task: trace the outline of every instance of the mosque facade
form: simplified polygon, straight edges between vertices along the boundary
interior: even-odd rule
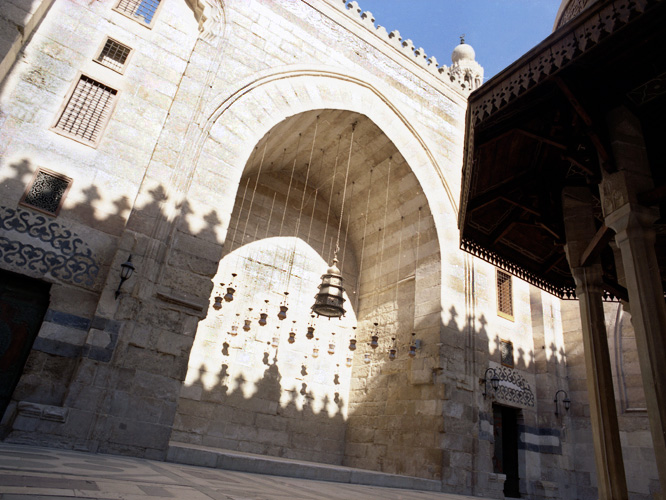
[[[483,71],[470,44],[455,45],[450,65],[439,62],[398,31],[389,32],[354,0],[105,0],[94,2],[4,0],[0,21],[0,191],[0,438],[5,441],[208,465],[206,457],[228,452],[344,466],[412,478],[417,488],[496,498],[598,499],[580,313],[576,301],[567,300],[461,249],[458,224],[468,96],[483,84]],[[619,429],[630,499],[649,500],[661,495],[631,317],[620,301],[604,304]],[[557,21],[563,25],[586,7],[587,2],[563,2]]]

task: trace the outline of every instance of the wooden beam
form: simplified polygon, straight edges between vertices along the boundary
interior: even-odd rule
[[[565,259],[566,255],[563,251],[562,247],[558,247],[556,252],[544,262],[544,265],[539,272],[540,275],[545,275],[553,269],[564,259]]]
[[[638,199],[639,203],[645,206],[650,206],[658,203],[665,199],[666,199],[666,185],[662,185],[651,190],[639,194]]]
[[[472,212],[481,208],[491,203],[504,196],[509,192],[514,189],[522,187],[532,180],[532,173],[529,169],[519,174],[502,182],[491,189],[469,200],[467,207],[468,212]]]
[[[615,233],[612,229],[608,227],[604,224],[596,233],[582,254],[581,266],[588,266],[592,260],[596,258],[606,246]]]
[[[577,98],[561,77],[555,77],[554,81],[567,99],[574,110],[583,121],[588,128],[587,133],[595,148],[606,171],[615,171],[612,167],[611,156],[597,133],[594,129],[594,123],[591,116]]]
[[[509,211],[504,220],[491,232],[488,239],[492,242],[491,245],[495,245],[518,221],[516,219],[520,216],[516,214],[517,209],[514,205]]]
[[[562,239],[562,235],[558,234],[555,230],[550,227],[544,222],[539,222],[538,221],[537,226],[543,229],[557,239]]]
[[[569,161],[582,170],[591,176],[595,176],[596,178],[596,174],[586,166],[571,156],[565,154],[561,156],[562,159]]]
[[[511,199],[505,196],[500,196],[499,199],[501,199],[517,207],[522,209],[526,212],[539,216],[542,214],[533,208],[525,205],[517,201]]]
[[[521,133],[521,134],[534,139],[541,142],[548,144],[559,149],[566,150],[567,146],[561,143],[554,141],[553,140],[539,135],[526,130],[517,128],[515,131]]]

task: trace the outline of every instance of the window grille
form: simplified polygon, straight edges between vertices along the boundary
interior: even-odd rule
[[[512,341],[504,340],[500,340],[500,351],[501,363],[502,365],[510,368],[514,368],[513,345]]]
[[[130,54],[131,50],[130,48],[108,37],[105,44],[96,60],[102,64],[118,72],[122,73],[122,72]]]
[[[55,130],[91,143],[97,142],[110,115],[117,91],[82,74],[54,128]]]
[[[134,19],[144,23],[150,25],[159,5],[160,0],[120,0],[117,5],[116,10]]]
[[[71,184],[72,179],[57,173],[42,169],[38,169],[20,201],[20,204],[50,215],[57,215],[61,207],[67,192]]]
[[[497,303],[498,315],[507,319],[513,320],[512,286],[511,275],[510,275],[497,269]]]

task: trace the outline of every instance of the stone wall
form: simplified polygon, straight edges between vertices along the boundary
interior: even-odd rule
[[[310,310],[321,276],[329,265],[319,254],[325,233],[337,235],[338,217],[326,212],[327,200],[319,198],[320,211],[314,211],[314,191],[295,181],[290,189],[283,176],[269,173],[261,176],[261,184],[250,178],[249,190],[239,189],[226,246],[230,250],[220,263],[214,294],[221,299],[231,285],[235,290],[233,302],[222,301],[221,308],[215,309],[212,302],[207,318],[199,325],[179,403],[171,439],[175,441],[318,462],[341,463],[344,447],[352,353],[347,350],[353,332],[351,326],[357,324],[350,293],[344,306],[348,311],[344,320],[313,319]],[[354,254],[350,251],[343,262],[344,284],[350,291],[355,290],[358,271]],[[278,319],[279,306],[288,306],[286,319]],[[314,326],[314,337],[308,340],[306,333],[309,326]],[[259,325],[260,313],[267,314],[265,326]],[[289,342],[289,332],[295,332],[294,343]],[[250,330],[242,329],[248,319]],[[295,238],[298,226],[300,239]]]
[[[570,306],[513,278],[514,320],[497,316],[496,268],[461,252],[456,222],[467,91],[463,80],[394,32],[389,35],[353,2],[289,1],[163,2],[150,28],[115,11],[113,0],[88,3],[55,1],[6,77],[0,91],[0,163],[2,268],[52,283],[50,306],[2,425],[8,440],[159,458],[164,458],[169,440],[439,479],[444,491],[501,497],[504,477],[494,466],[493,404],[517,409],[519,428],[520,493],[532,497],[590,498],[596,494],[578,315]],[[612,328],[627,471],[646,479],[631,487],[633,497],[644,499],[654,487],[646,419],[639,411],[641,397],[630,330],[616,309]],[[118,101],[101,139],[93,148],[50,130],[80,72],[118,89]],[[345,281],[347,317],[343,321],[315,319],[315,340],[304,339],[314,292],[335,251],[338,230],[341,234],[338,256]],[[19,205],[24,189],[39,166],[74,179],[58,217],[45,216]],[[135,49],[124,73],[114,72],[93,61],[107,35]],[[136,271],[116,298],[120,266],[131,253]],[[573,402],[570,412],[554,414],[553,394],[567,389]],[[500,373],[500,389],[483,396],[486,368]],[[503,365],[499,346],[504,339],[513,342],[514,367]],[[215,306],[236,271],[234,301]],[[9,255],[7,245],[32,250],[29,264]],[[71,277],[42,256],[78,264]],[[287,320],[275,317],[285,291],[289,291]],[[267,326],[256,324],[265,299],[269,299]],[[247,318],[252,320],[250,332],[228,333]],[[367,345],[374,331],[379,332],[379,348]],[[358,348],[351,356],[347,346],[354,335]],[[419,341],[414,358],[407,356],[412,341]],[[294,344],[287,342],[291,328],[297,331]],[[335,353],[326,352],[335,332]],[[396,360],[387,357],[395,342]]]

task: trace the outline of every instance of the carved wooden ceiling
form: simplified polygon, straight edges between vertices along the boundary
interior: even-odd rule
[[[619,284],[612,249],[607,245],[614,233],[604,227],[598,188],[603,170],[613,172],[615,167],[606,136],[605,117],[608,110],[625,105],[641,119],[656,189],[641,196],[641,202],[650,206],[658,205],[662,216],[657,222],[657,250],[663,282],[666,283],[666,156],[666,32],[666,2],[647,0],[617,0],[597,4],[555,32],[543,42],[471,95],[469,101],[465,160],[459,224],[463,248],[561,297],[572,296],[574,284],[564,252],[565,237],[562,220],[561,193],[565,186],[588,186],[597,202],[598,234],[590,248],[601,256],[608,295],[626,299],[626,291]]]

